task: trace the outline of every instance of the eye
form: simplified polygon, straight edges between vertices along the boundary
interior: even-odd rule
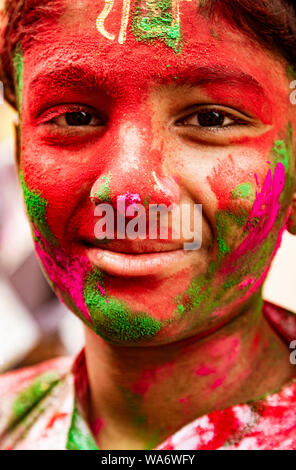
[[[223,128],[232,126],[237,125],[244,125],[248,124],[248,118],[240,113],[236,111],[232,112],[217,108],[213,107],[206,107],[198,110],[194,113],[188,116],[178,120],[176,124],[184,126],[192,126],[200,128]]]
[[[55,127],[57,132],[60,127],[60,131],[71,130],[75,131],[75,127],[79,132],[79,128],[83,128],[85,133],[87,128],[91,128],[104,126],[106,123],[106,118],[102,116],[95,110],[87,106],[72,104],[67,105],[63,105],[52,108],[45,112],[39,119],[39,123],[46,125],[48,129],[52,128],[52,132]]]
[[[97,116],[92,112],[85,110],[74,110],[72,111],[68,111],[61,114],[51,119],[49,122],[55,124],[60,127],[72,127],[93,126],[100,126],[104,124],[103,120]]]
[[[78,111],[76,112],[69,112],[65,113],[65,120],[68,126],[80,126],[89,125],[92,121],[92,117],[90,113],[83,111]]]

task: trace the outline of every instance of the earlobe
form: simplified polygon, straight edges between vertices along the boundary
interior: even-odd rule
[[[290,208],[290,212],[287,223],[287,228],[288,232],[294,235],[296,235],[296,193],[294,193],[292,203]]]

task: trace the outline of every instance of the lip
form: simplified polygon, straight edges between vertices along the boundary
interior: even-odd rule
[[[189,255],[189,252],[182,249],[175,250],[137,254],[122,253],[103,249],[95,246],[86,247],[86,254],[91,263],[100,269],[114,276],[127,277],[134,277],[160,275],[186,266]]]

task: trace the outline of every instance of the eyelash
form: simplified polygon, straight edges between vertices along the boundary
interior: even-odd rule
[[[243,118],[241,113],[237,112],[241,116],[235,116],[235,111],[231,112],[227,111],[221,107],[212,105],[202,105],[194,112],[179,119],[174,123],[178,126],[187,126],[193,128],[213,130],[224,129],[235,126],[244,126],[250,124],[249,118],[246,116]],[[95,127],[104,125],[106,120],[98,115],[94,110],[86,106],[74,105],[70,105],[56,111],[57,110],[51,110],[44,115],[40,121],[41,124],[53,125],[53,124],[61,128],[68,128],[91,127]],[[58,124],[54,121],[64,116],[68,113],[77,113],[80,112],[84,112],[101,122],[101,124],[94,125],[72,126],[68,125],[62,126]],[[216,112],[225,117],[223,119],[229,119],[233,122],[227,125],[215,126],[204,126],[185,123],[196,116],[198,122],[198,116],[202,114],[208,114],[211,112]]]
[[[202,105],[192,113],[183,117],[178,119],[175,124],[178,126],[187,126],[191,128],[195,127],[204,131],[217,131],[221,129],[225,129],[234,127],[239,126],[244,126],[251,125],[251,118],[245,115],[238,111],[234,110],[230,111],[226,111],[223,107],[212,105]],[[214,126],[203,126],[199,124],[183,124],[188,121],[196,115],[197,121],[199,115],[205,114],[209,114],[211,112],[216,112],[223,116],[225,121],[227,117],[232,123],[226,125]]]
[[[92,118],[96,118],[100,121],[102,126],[105,122],[105,118],[99,116],[97,112],[90,108],[86,106],[74,105],[69,105],[64,107],[57,110],[50,110],[44,115],[42,117],[39,122],[41,124],[52,125],[52,124],[62,128],[66,128],[93,127],[98,127],[94,125],[80,126],[69,126],[71,125],[60,126],[54,122],[56,119],[61,118],[67,114],[83,112],[89,114]]]

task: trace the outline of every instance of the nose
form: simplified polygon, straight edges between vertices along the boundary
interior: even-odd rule
[[[90,197],[93,204],[109,203],[115,207],[118,199],[124,199],[126,206],[137,203],[146,206],[150,204],[164,204],[168,207],[179,202],[179,186],[172,172],[167,169],[165,152],[160,142],[158,145],[147,127],[141,127],[131,123],[125,123],[119,127],[117,132],[110,133],[109,137],[106,141],[104,147],[104,162],[105,160],[104,174],[99,175],[91,188]]]

